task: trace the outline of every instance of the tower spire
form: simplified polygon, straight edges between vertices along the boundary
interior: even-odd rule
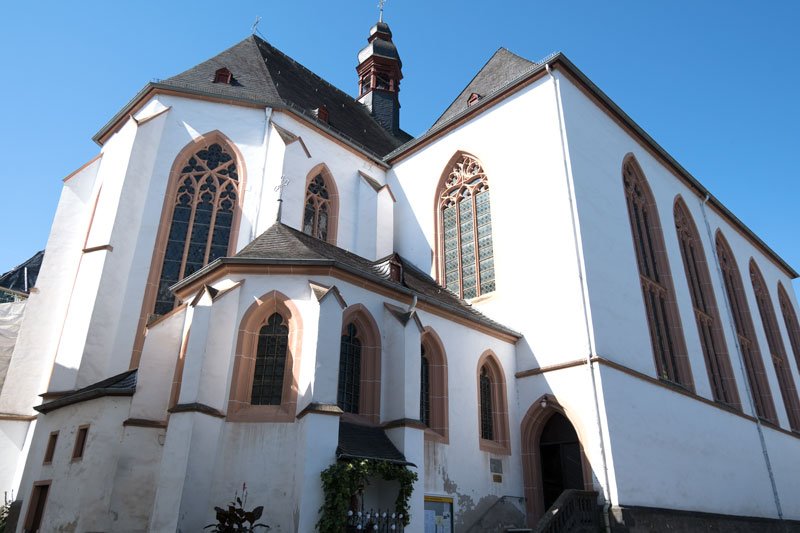
[[[383,21],[383,10],[386,0],[379,0],[380,20],[371,28],[368,43],[358,54],[359,63],[356,69],[359,77],[359,94],[358,101],[366,106],[374,118],[387,130],[392,134],[396,134],[400,131],[399,120],[399,111],[400,107],[398,95],[402,76],[402,64],[397,49],[392,40],[392,33],[388,24]]]

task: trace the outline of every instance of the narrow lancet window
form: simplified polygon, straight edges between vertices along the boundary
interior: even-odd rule
[[[643,173],[634,159],[630,157],[625,163],[623,169],[623,180],[630,222],[637,259],[641,285],[657,372],[660,378],[683,386],[691,390],[693,385],[681,324],[675,300],[663,237],[655,202]]]
[[[704,250],[696,227],[686,205],[680,198],[675,204],[674,217],[685,271],[693,305],[695,318],[714,400],[739,408],[739,399],[726,345],[720,323],[718,310]]]
[[[341,338],[339,371],[338,378],[338,406],[345,412],[359,414],[361,374],[361,359],[362,345],[356,325],[351,323],[346,326],[345,331]]]
[[[480,402],[480,430],[482,439],[490,440],[494,440],[494,413],[492,393],[492,386],[490,374],[485,366],[481,369],[479,378]]]
[[[424,344],[421,347],[421,365],[420,410],[420,419],[425,426],[431,427],[431,408],[430,385],[430,367]]]
[[[303,224],[303,232],[321,240],[327,241],[329,236],[329,225],[331,214],[331,196],[324,178],[322,174],[317,174],[309,183],[307,188]]]
[[[171,213],[171,219],[164,257],[160,272],[154,314],[162,315],[174,309],[176,301],[170,292],[169,287],[198,270],[210,262],[227,254],[239,191],[239,181],[235,159],[220,143],[213,143],[200,149],[185,162],[178,178],[178,184]]]
[[[780,282],[778,286],[779,302],[793,352],[798,369],[800,369],[800,326],[792,304],[786,291]]]
[[[733,319],[739,345],[744,362],[748,381],[751,390],[757,416],[773,423],[777,422],[775,409],[772,399],[755,333],[749,308],[746,300],[741,276],[732,252],[727,242],[719,231],[716,237],[717,255]]]
[[[760,315],[766,336],[771,357],[791,428],[796,431],[800,431],[800,403],[788,363],[782,338],[778,326],[777,320],[769,293],[763,277],[755,262],[751,259],[750,266],[750,275]]]
[[[251,405],[280,405],[282,398],[289,333],[289,329],[284,323],[283,317],[277,313],[273,313],[269,318],[266,324],[260,328],[255,357],[255,367],[251,398]]]
[[[446,288],[458,296],[468,299],[495,291],[495,279],[489,189],[488,180],[480,163],[472,156],[463,154],[449,171],[440,190],[438,205],[440,221],[440,261],[441,281]]]

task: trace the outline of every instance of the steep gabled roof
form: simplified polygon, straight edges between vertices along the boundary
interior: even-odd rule
[[[466,109],[471,95],[476,94],[482,98],[487,96],[502,88],[525,73],[535,68],[537,64],[515,54],[504,48],[500,48],[495,53],[481,69],[459,95],[436,121],[432,127],[433,128],[449,120]]]
[[[397,137],[387,131],[370,115],[369,110],[351,96],[332,85],[261,38],[253,35],[215,56],[177,75],[149,85],[95,136],[96,141],[102,138],[121,118],[126,116],[139,100],[152,89],[171,90],[195,95],[226,99],[260,106],[291,110],[317,122],[324,129],[328,129],[377,156],[382,156],[409,140],[411,136],[402,131]],[[224,67],[232,73],[231,83],[215,83],[215,73]],[[328,109],[328,122],[318,120],[314,110],[324,106]]]
[[[173,286],[171,290],[177,290],[203,277],[221,265],[250,264],[328,266],[338,268],[394,290],[417,297],[421,301],[502,334],[518,339],[522,335],[490,319],[459,298],[440,286],[428,275],[397,254],[374,261],[369,260],[331,244],[313,237],[281,223],[277,222],[233,257],[218,259]],[[389,264],[392,260],[401,264],[403,275],[399,281],[392,279]]]

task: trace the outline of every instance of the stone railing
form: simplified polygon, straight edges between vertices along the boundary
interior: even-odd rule
[[[547,511],[535,528],[535,533],[597,533],[600,529],[600,515],[597,503],[598,493],[593,491],[585,491],[570,489],[564,491]]]

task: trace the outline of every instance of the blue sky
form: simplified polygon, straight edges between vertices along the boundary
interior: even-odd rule
[[[800,2],[596,1],[519,1],[387,0],[385,20],[391,25],[403,62],[401,125],[415,135],[427,129],[496,49],[502,46],[533,61],[560,49],[602,89],[784,259],[800,270],[800,249],[798,245],[800,178],[800,103],[796,88],[800,82]],[[0,250],[0,274],[44,247],[64,177],[99,152],[90,137],[151,79],[171,77],[246,37],[256,16],[261,16],[260,31],[279,48],[337,86],[354,94],[356,56],[377,16],[376,0],[345,0],[198,2],[16,2],[4,4],[0,48],[3,52],[4,83],[0,84],[0,142],[7,155],[0,176],[5,194],[0,213],[3,241]]]

